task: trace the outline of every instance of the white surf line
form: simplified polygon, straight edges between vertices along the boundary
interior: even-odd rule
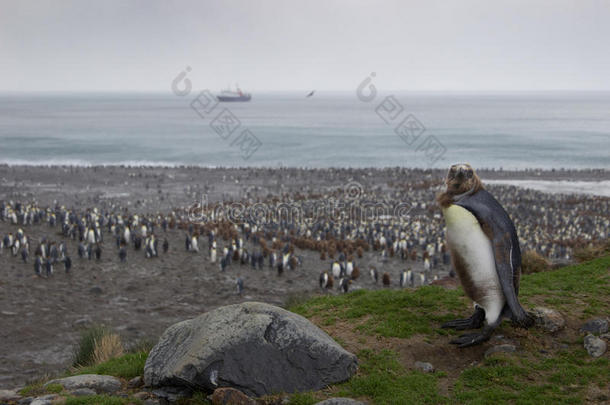
[[[483,184],[502,185],[510,185],[522,188],[531,189],[547,193],[556,194],[583,194],[610,197],[610,180],[594,181],[571,181],[561,180],[557,181],[549,180],[484,180]]]

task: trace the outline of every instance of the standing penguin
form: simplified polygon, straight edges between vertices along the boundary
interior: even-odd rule
[[[243,291],[244,285],[243,279],[240,277],[238,277],[236,281],[237,293],[240,297],[241,296]]]
[[[378,273],[375,267],[371,267],[370,270],[370,276],[372,280],[375,284],[378,282]]]
[[[162,246],[163,248],[163,252],[166,253],[168,252],[169,248],[169,243],[167,239],[168,238],[165,238]]]
[[[480,179],[469,164],[456,164],[451,167],[445,180],[446,190],[437,196],[437,200],[442,209],[447,228],[447,244],[451,253],[451,259],[466,293],[475,303],[475,311],[471,318],[447,322],[441,327],[459,330],[482,328],[481,332],[465,334],[450,342],[463,348],[487,341],[504,316],[521,326],[526,327],[533,325],[533,319],[522,307],[517,299],[521,267],[521,253],[515,226],[504,209],[494,197],[484,189]]]
[[[64,261],[65,271],[67,275],[70,271],[72,264],[71,258],[69,256],[65,256],[63,260]]]

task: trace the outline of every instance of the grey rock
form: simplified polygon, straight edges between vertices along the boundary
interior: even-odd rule
[[[608,332],[608,320],[600,318],[598,319],[594,319],[587,322],[582,326],[580,330],[581,332],[590,333],[598,335]]]
[[[546,331],[552,333],[557,332],[565,326],[565,321],[561,314],[557,311],[548,308],[542,307],[537,307],[532,311],[536,324]]]
[[[160,401],[157,399],[148,399],[144,401],[144,405],[160,405]]]
[[[30,401],[30,405],[50,405],[52,404],[51,400],[36,398],[31,402]]]
[[[11,401],[15,401],[21,398],[21,396],[15,391],[17,390],[0,390],[0,402]]]
[[[605,341],[593,335],[589,334],[584,339],[584,347],[591,356],[596,358],[601,356],[605,353],[607,349],[607,345]]]
[[[89,374],[79,375],[60,379],[56,379],[48,382],[43,386],[46,387],[51,384],[60,384],[67,390],[73,390],[83,388],[89,388],[93,390],[97,393],[113,393],[121,389],[121,384],[120,380],[112,376]]]
[[[51,405],[53,400],[57,398],[59,396],[56,394],[49,394],[51,395],[47,395],[34,398],[30,404],[31,405]]]
[[[247,395],[257,397],[278,392],[290,392],[315,390],[349,379],[357,369],[357,357],[346,351],[324,332],[305,318],[275,306],[254,302],[225,306],[206,313],[196,318],[178,323],[167,329],[149,355],[144,370],[145,385],[165,390],[197,387],[212,391],[220,387],[237,387]]]
[[[77,389],[70,391],[70,394],[74,396],[80,396],[95,395],[96,393],[95,391],[89,388],[81,388]]]
[[[415,368],[420,370],[424,372],[425,373],[431,373],[435,371],[434,367],[431,363],[427,362],[423,362],[417,361],[414,364]]]
[[[26,397],[19,400],[17,401],[18,405],[30,405],[31,403],[34,399],[33,397]]]
[[[314,405],[367,405],[362,402],[349,398],[343,398],[339,397],[341,398],[330,398],[326,400],[317,403]]]
[[[137,376],[128,381],[128,387],[131,388],[137,388],[143,386],[144,383],[143,378],[142,376]]]
[[[145,391],[141,391],[134,394],[133,397],[137,399],[142,400],[146,399],[150,397],[150,393],[149,393]]]
[[[514,345],[508,344],[501,344],[503,345],[499,345],[493,346],[486,350],[484,357],[487,358],[497,353],[512,353],[516,351],[516,347]]]

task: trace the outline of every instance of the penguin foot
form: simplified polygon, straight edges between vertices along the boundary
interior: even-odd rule
[[[485,328],[479,333],[471,333],[462,335],[457,338],[450,341],[451,344],[455,344],[460,348],[464,348],[480,344],[490,339],[492,330],[494,330],[490,328]]]
[[[513,324],[518,327],[526,328],[526,329],[534,325],[535,321],[534,314],[530,312],[525,312],[525,310],[521,317],[515,317],[512,321]]]
[[[477,308],[471,317],[466,319],[459,319],[447,322],[441,325],[441,328],[447,329],[448,328],[457,330],[478,329],[482,327],[484,323],[485,317],[485,312],[482,308],[478,307]]]

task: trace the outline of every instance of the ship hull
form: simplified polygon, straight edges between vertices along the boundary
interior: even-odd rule
[[[217,98],[219,102],[247,102],[251,100],[251,95],[233,96],[226,96],[218,95]]]

